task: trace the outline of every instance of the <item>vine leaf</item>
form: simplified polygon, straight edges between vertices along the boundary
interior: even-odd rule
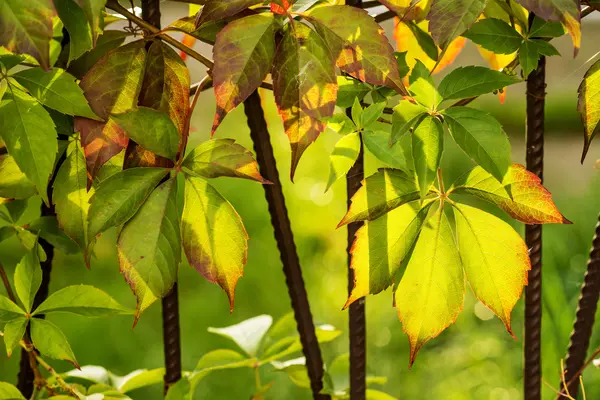
[[[275,52],[275,45],[274,34],[275,30],[273,13],[248,16],[231,22],[217,35],[217,39],[213,49],[214,56],[213,83],[217,105],[216,113],[212,129],[213,134],[227,113],[241,103],[253,92],[258,88],[269,72]]]
[[[22,91],[14,89],[10,98],[6,98],[0,102],[0,133],[9,153],[13,157],[19,168],[33,182],[44,202],[48,203],[47,190],[48,182],[53,169],[58,148],[57,135],[54,123],[47,111],[32,97]]]
[[[351,200],[351,204],[347,212],[338,225],[338,228],[349,223],[365,220],[374,220],[402,205],[419,199],[419,190],[418,185],[414,177],[401,170],[382,168],[372,175],[363,180],[362,185],[353,196]]]
[[[280,114],[283,120],[285,131],[290,141],[292,152],[291,175],[292,180],[299,161],[304,151],[316,139],[326,126],[325,120],[334,113],[338,87],[336,79],[334,61],[326,44],[320,36],[305,24],[293,22],[293,29],[288,29],[276,52],[272,71],[275,100]]]
[[[82,316],[95,317],[129,313],[129,310],[121,305],[109,295],[103,291],[90,285],[75,285],[63,288],[53,293],[35,310],[34,315],[56,312],[61,312],[70,313]]]
[[[252,359],[236,351],[227,349],[218,349],[207,353],[201,357],[190,377],[191,390],[194,391],[199,382],[213,371],[246,367],[251,367],[253,362]]]
[[[262,3],[264,2],[261,0],[207,0],[205,6],[201,9],[196,22],[196,27],[199,27],[203,24],[210,21],[218,21],[232,16],[252,6]]]
[[[392,144],[396,143],[400,137],[409,132],[414,128],[417,123],[425,114],[428,110],[422,105],[413,103],[407,100],[401,100],[393,109],[392,120],[391,143]]]
[[[23,310],[16,304],[7,297],[3,295],[0,295],[0,322],[8,322],[18,317],[26,314],[27,313]]]
[[[132,219],[127,222],[119,235],[117,246],[120,269],[138,300],[137,304],[136,319],[155,299],[164,297],[171,289],[177,278],[177,273],[181,258],[181,244],[179,224],[179,214],[177,206],[177,178],[173,177],[163,183],[154,190]]]
[[[370,88],[362,82],[350,77],[344,76],[337,76],[337,83],[338,87],[336,105],[341,108],[351,108],[356,98],[360,101],[370,92]]]
[[[0,3],[0,38],[0,42],[10,51],[22,54],[28,54],[34,57],[39,63],[42,68],[47,69],[50,67],[50,44],[53,34],[53,27],[52,20],[56,13],[52,0],[33,0],[29,1],[15,0],[5,0]]]
[[[440,206],[422,228],[411,255],[405,264],[406,268],[396,290],[394,299],[398,314],[403,326],[403,331],[408,335],[410,346],[410,366],[414,363],[417,353],[427,341],[435,337],[455,321],[458,315],[462,311],[465,289],[463,270],[460,257],[450,224],[442,208]]]
[[[186,177],[185,198],[181,229],[183,245],[189,263],[201,273],[208,281],[219,284],[229,297],[230,310],[233,311],[235,287],[239,278],[243,275],[243,267],[247,260],[247,244],[248,236],[240,217],[228,201],[221,196],[219,192],[201,178]]]
[[[359,155],[361,147],[361,135],[357,132],[353,132],[341,138],[336,144],[330,156],[330,172],[328,182],[325,191],[328,191],[332,184],[347,173],[354,164]]]
[[[106,2],[106,0],[75,0],[77,3],[83,10],[86,16],[92,32],[93,45],[96,46],[97,42],[96,41],[98,37],[102,32],[102,24],[103,14]]]
[[[441,122],[435,117],[427,115],[419,124],[415,129],[412,135],[412,153],[414,164],[416,174],[417,174],[421,199],[425,197],[436,177],[443,150],[443,127]]]
[[[543,187],[539,178],[534,174],[526,170],[525,166],[518,164],[512,164],[501,183],[481,167],[476,167],[455,182],[451,191],[460,194],[470,194],[488,201],[504,210],[508,214],[515,219],[526,224],[541,224],[548,223],[569,224],[573,223],[561,214],[552,200],[551,193]]]
[[[462,35],[487,50],[491,51],[497,54],[512,54],[518,50],[523,38],[518,31],[506,22],[500,19],[494,18],[486,18],[480,20],[473,24],[469,30]]]
[[[262,177],[258,169],[258,165],[252,153],[241,145],[235,143],[235,139],[214,139],[205,142],[192,150],[186,157],[182,165],[186,173],[196,176],[208,178],[215,178],[224,176],[231,177],[235,177],[257,181],[264,184],[270,184],[271,182]]]
[[[23,316],[21,316],[7,323],[4,328],[4,340],[8,358],[12,355],[13,350],[19,345],[19,343],[23,338],[29,320]],[[0,388],[0,398],[4,398],[2,396],[2,392]],[[11,399],[14,397],[7,397]]]
[[[267,315],[261,315],[245,320],[237,324],[221,328],[208,327],[208,331],[231,340],[248,355],[252,357],[256,355],[264,336],[271,326],[273,321],[271,316]]]
[[[479,300],[488,307],[502,320],[510,334],[514,337],[511,327],[511,311],[521,295],[524,287],[527,283],[527,275],[531,267],[527,246],[521,237],[509,224],[494,216],[479,209],[462,204],[454,204],[455,211],[456,230],[458,245],[465,274],[473,291]]]
[[[592,140],[600,129],[600,61],[596,61],[586,73],[578,89],[578,110],[581,116],[584,127],[584,146],[581,161],[583,163],[589,149]]]
[[[336,64],[344,72],[364,82],[376,85],[385,85],[404,95],[408,94],[402,82],[398,68],[398,64],[394,56],[392,47],[385,36],[383,29],[363,10],[355,7],[343,6],[330,6],[328,7],[318,7],[311,10],[305,15],[324,39],[337,59]],[[348,21],[354,21],[350,25]]]
[[[38,258],[37,251],[29,251],[25,254],[16,267],[14,275],[14,285],[18,296],[27,312],[31,312],[33,304],[34,298],[42,282],[42,273]],[[34,248],[34,250],[37,244],[37,239]]]
[[[123,44],[124,40],[132,34],[124,31],[112,30],[106,30],[98,38],[95,47],[85,53],[76,60],[71,61],[67,69],[68,72],[80,79],[105,55],[110,51],[113,50]]]
[[[438,91],[427,67],[419,60],[417,60],[411,72],[409,79],[409,90],[417,102],[424,106],[429,110],[435,110],[444,98],[442,96]]]
[[[430,11],[427,17],[429,21],[429,28],[433,38],[438,45],[442,48],[446,48],[451,41],[465,32],[477,19],[483,12],[486,4],[486,0],[433,0]]]
[[[3,155],[0,155],[0,198],[17,199],[25,199],[36,194],[36,189],[32,182],[31,182],[19,168],[12,156],[7,154]]]
[[[121,225],[128,221],[137,211],[164,176],[170,171],[164,168],[131,168],[116,173],[102,182],[90,199],[90,206],[88,214],[88,243],[94,240],[95,236],[112,227]]]
[[[354,271],[354,277],[353,288],[344,308],[360,298],[372,294],[376,294],[384,290],[392,284],[394,276],[401,266],[403,261],[408,257],[419,234],[427,219],[428,213],[433,203],[429,202],[421,210],[413,203],[405,204],[376,219],[368,221],[357,232],[351,250],[352,259],[351,267]]]
[[[53,0],[59,17],[63,23],[65,28],[69,34],[69,48],[68,63],[78,58],[91,49],[93,45],[92,29],[88,22],[84,10],[73,0]]]
[[[457,68],[448,74],[440,83],[438,89],[444,100],[469,98],[493,92],[502,89],[507,86],[521,82],[519,78],[502,73],[485,67],[477,66],[466,66]]]
[[[58,249],[66,254],[73,254],[77,253],[79,249],[75,242],[68,237],[60,228],[56,216],[43,216],[31,222],[27,228],[31,232],[38,235],[52,245],[56,249]]]
[[[78,369],[80,368],[78,363],[65,335],[56,325],[46,320],[37,318],[30,319],[31,335],[32,341],[35,347],[41,354],[55,359],[68,361]]]
[[[406,159],[404,150],[400,143],[395,144],[390,147],[390,136],[389,128],[379,126],[384,123],[378,123],[371,129],[364,131],[362,137],[365,147],[378,159],[390,167],[405,170],[410,170]]]
[[[454,106],[444,111],[444,119],[454,140],[463,151],[479,165],[501,182],[511,166],[511,147],[508,137],[497,120],[486,112],[468,107]]]

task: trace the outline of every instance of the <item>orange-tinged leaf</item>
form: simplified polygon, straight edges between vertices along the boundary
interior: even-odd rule
[[[511,311],[522,294],[523,288],[527,283],[527,275],[531,267],[527,246],[521,237],[510,225],[498,218],[479,209],[462,204],[455,204],[455,215],[457,239],[462,262],[466,277],[472,289],[479,300],[496,314],[503,322],[508,332],[514,337],[511,327]]]
[[[248,16],[231,22],[224,29],[219,32],[213,51],[214,55],[213,83],[217,105],[216,113],[212,129],[212,135],[227,113],[245,100],[262,82],[268,73],[275,53],[274,26],[274,18],[272,13]]]
[[[233,311],[235,288],[238,280],[243,274],[243,267],[247,260],[247,246],[248,236],[240,217],[230,203],[215,189],[202,178],[186,177],[184,208],[182,218],[182,242],[189,263],[195,268],[209,281],[220,285],[229,298],[230,310]]]
[[[600,61],[596,61],[586,73],[583,80],[580,85],[578,91],[578,110],[581,116],[584,127],[584,147],[581,160],[583,162],[588,151],[591,141],[600,129]]]
[[[326,127],[326,119],[332,115],[335,109],[338,87],[335,72],[334,61],[325,43],[320,36],[305,24],[294,22],[293,29],[287,31],[277,50],[272,71],[275,100],[280,114],[283,120],[285,131],[290,141],[292,152],[291,175],[292,180],[300,158],[306,149],[319,135]]]
[[[274,2],[270,2],[270,9],[273,13],[281,15],[286,15],[287,11],[290,7],[290,5],[287,0],[282,0],[280,5]]]
[[[410,345],[410,357],[409,366],[414,363],[417,353],[427,341],[437,336],[449,326],[455,322],[463,308],[465,285],[461,260],[450,224],[443,210],[439,207],[422,229],[410,257],[405,263],[406,268],[395,292],[394,300],[403,328],[409,339]]]
[[[506,174],[502,183],[480,167],[476,167],[458,180],[450,191],[461,194],[470,194],[485,199],[501,208],[512,217],[521,222],[528,224],[540,224],[549,223],[570,224],[572,223],[561,214],[552,200],[551,194],[541,183],[540,179],[534,174],[526,170],[525,166],[518,164],[513,164]]]
[[[195,37],[185,34],[184,35],[182,41],[181,41],[183,45],[187,46],[188,48],[192,48],[196,42],[197,39]],[[187,57],[187,53],[180,51],[180,56],[183,61],[186,61]]]
[[[334,53],[337,65],[341,70],[360,80],[371,84],[388,86],[403,95],[408,95],[399,73],[397,62],[393,54],[393,50],[383,30],[366,11],[354,7],[333,5],[328,7],[318,7],[311,10],[306,14],[306,18],[312,23]]]

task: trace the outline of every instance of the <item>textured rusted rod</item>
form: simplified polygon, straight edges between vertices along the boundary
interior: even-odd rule
[[[314,399],[330,399],[328,395],[319,394],[323,387],[323,362],[317,338],[300,265],[280,181],[261,102],[258,92],[254,91],[244,103],[244,107],[261,174],[274,184],[264,185],[265,195],[277,244],[279,250],[291,302],[306,361],[306,366]]]
[[[524,379],[524,400],[541,400],[541,335],[542,313],[542,225],[526,225],[525,238],[529,251],[532,267],[528,277],[528,285],[525,290]],[[536,68],[527,78],[527,91],[526,95],[527,103],[526,140],[526,165],[528,170],[543,179],[544,112],[545,98],[545,57],[541,57]]]
[[[564,380],[567,384],[569,394],[576,399],[579,389],[579,380],[577,374],[579,374],[585,362],[596,314],[597,306],[600,294],[600,215],[593,240],[583,285],[581,291],[573,330],[571,334],[569,347],[565,365],[565,375]],[[564,394],[566,391],[561,380],[561,390]],[[561,399],[565,397],[559,396]]]

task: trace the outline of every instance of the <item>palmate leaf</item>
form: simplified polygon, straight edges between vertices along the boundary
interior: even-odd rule
[[[581,161],[583,163],[590,146],[592,140],[600,129],[600,61],[596,61],[586,73],[578,89],[578,110],[581,115],[584,128],[584,146]]]
[[[409,90],[415,100],[421,105],[425,107],[429,110],[436,110],[438,105],[442,102],[443,98],[439,91],[438,91],[427,67],[419,60],[417,60],[411,72],[409,79]]]
[[[25,400],[25,399],[19,390],[19,389],[12,385],[6,382],[0,382],[0,398],[12,400]]]
[[[7,353],[7,356],[10,357],[13,351],[19,344],[19,343],[23,338],[29,319],[23,316],[21,316],[7,323],[4,328],[4,340]],[[0,394],[0,399],[4,398]]]
[[[77,369],[79,367],[74,354],[63,332],[54,324],[46,320],[37,318],[30,319],[31,335],[31,339],[35,347],[41,354],[55,359],[67,361],[74,365]]]
[[[103,13],[106,2],[106,0],[75,0],[78,5],[82,8],[87,18],[92,31],[93,44],[95,47],[97,38],[102,32],[102,21]]]
[[[399,143],[390,146],[390,141],[391,135],[389,131],[389,125],[382,127],[383,123],[378,123],[368,130],[364,131],[362,137],[364,145],[376,158],[388,166],[394,168],[405,170],[411,169],[408,165],[402,145]]]
[[[243,274],[243,267],[247,260],[247,244],[248,236],[240,217],[228,201],[221,196],[219,192],[202,179],[194,177],[186,177],[185,198],[181,229],[183,246],[189,263],[201,273],[210,282],[218,283],[228,296],[231,310],[233,309],[235,288],[238,280]]]
[[[337,83],[338,87],[336,105],[341,108],[350,108],[353,104],[356,98],[360,101],[369,93],[370,89],[367,85],[353,78],[345,76],[337,76]]]
[[[442,208],[438,207],[421,230],[411,255],[405,264],[406,268],[395,292],[395,306],[403,326],[403,331],[408,335],[410,346],[410,366],[414,363],[417,353],[427,341],[435,337],[455,321],[458,315],[463,309],[465,286],[463,270],[459,253],[450,224]]]
[[[65,28],[69,34],[69,52],[68,63],[78,58],[93,47],[92,29],[88,22],[84,10],[73,0],[53,0],[59,17],[63,23]]]
[[[512,164],[501,183],[481,167],[477,167],[458,179],[447,193],[467,194],[476,196],[495,204],[516,220],[528,224],[541,224],[548,223],[571,224],[559,211],[553,201],[550,192],[542,186],[540,179],[520,164]]]
[[[497,54],[511,54],[518,50],[523,38],[518,31],[506,22],[500,19],[494,18],[486,18],[480,20],[473,24],[469,30],[462,35],[484,48]]]
[[[359,155],[361,148],[361,135],[357,132],[353,132],[341,138],[336,144],[330,156],[330,172],[325,191],[328,191],[332,184],[340,178],[340,177],[345,176],[352,167]]]
[[[521,80],[514,76],[510,76],[501,72],[484,67],[476,66],[468,66],[455,69],[451,72],[443,79],[438,88],[440,94],[445,100],[454,99],[461,99],[474,97],[492,92],[513,84],[520,82]]]
[[[285,131],[290,141],[292,152],[291,175],[292,180],[301,155],[326,127],[324,121],[334,113],[337,94],[337,83],[335,72],[334,60],[326,44],[320,36],[305,24],[294,22],[293,29],[288,29],[276,52],[272,73],[275,99],[279,112],[283,120]]]
[[[3,295],[0,295],[0,322],[7,322],[15,319],[26,314],[27,313],[16,304],[7,297]]]
[[[124,31],[112,30],[106,30],[98,38],[95,47],[85,53],[77,59],[72,61],[67,68],[68,72],[80,79],[108,52],[120,46],[127,37],[131,35],[130,33]]]
[[[75,285],[66,287],[51,294],[35,311],[33,315],[45,314],[55,312],[62,312],[91,317],[96,317],[127,313],[131,312],[121,305],[109,295],[103,291],[92,286],[86,285]]]
[[[40,287],[42,280],[42,272],[39,261],[37,251],[27,251],[26,253],[16,267],[14,277],[14,284],[16,292],[24,307],[27,312],[31,312],[35,295]],[[33,246],[34,250],[37,246],[37,239]]]
[[[310,21],[325,40],[337,60],[337,66],[344,72],[360,80],[371,84],[388,86],[404,96],[408,94],[401,80],[396,59],[393,54],[393,49],[384,34],[383,30],[366,11],[354,7],[342,6],[331,6],[329,7],[318,7],[309,11],[305,16]],[[347,21],[353,21],[352,25]]]
[[[230,17],[244,10],[245,9],[257,4],[263,3],[263,0],[207,0],[205,6],[201,9],[199,17],[197,20],[196,26],[200,26],[205,23],[211,21],[216,21]]]
[[[454,204],[455,212],[456,229],[458,245],[466,277],[477,298],[494,312],[504,323],[509,333],[514,336],[511,327],[511,311],[520,297],[524,287],[527,283],[527,274],[531,267],[527,246],[521,237],[510,225],[498,218],[481,210],[462,204]]]
[[[0,43],[5,46],[11,51],[22,54],[28,54],[34,57],[44,69],[50,68],[50,43],[53,33],[52,19],[56,14],[52,0],[33,0],[29,1],[15,0],[5,0],[0,3]]]
[[[414,128],[417,123],[425,114],[429,110],[421,104],[415,104],[407,100],[402,100],[393,108],[392,123],[391,144],[396,143],[400,137],[409,132]]]
[[[415,129],[412,135],[412,156],[416,173],[417,175],[421,200],[425,197],[436,177],[443,150],[443,128],[442,124],[436,117],[430,116],[426,116]]]
[[[119,235],[117,246],[120,269],[138,300],[137,305],[136,318],[155,300],[164,296],[169,292],[177,278],[178,267],[181,260],[181,244],[179,224],[179,213],[177,207],[177,178],[173,177],[163,183],[153,191],[132,219],[127,222]]]
[[[212,129],[213,134],[227,113],[245,100],[262,82],[269,72],[275,52],[275,21],[272,14],[258,14],[245,17],[231,22],[224,29],[219,32],[213,51],[214,56],[213,83],[217,105],[216,113]]]
[[[427,19],[429,20],[429,29],[434,40],[441,48],[446,48],[451,41],[463,33],[474,23],[484,10],[486,4],[486,0],[433,0]]]
[[[36,193],[36,189],[34,185],[19,168],[12,156],[7,154],[3,155],[0,155],[0,198],[19,199],[24,199],[32,196]]]

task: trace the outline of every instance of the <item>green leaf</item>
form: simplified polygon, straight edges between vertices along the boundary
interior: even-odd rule
[[[524,40],[521,45],[519,51],[519,62],[523,73],[523,77],[527,78],[530,73],[537,68],[538,61],[540,57],[538,50],[538,46],[531,40]]]
[[[361,150],[361,135],[357,132],[353,132],[341,138],[336,144],[330,156],[330,172],[328,182],[325,191],[328,191],[332,184],[338,179],[348,173],[348,172],[354,164]]]
[[[80,79],[108,52],[120,46],[130,34],[130,33],[124,31],[110,30],[106,30],[103,34],[98,37],[95,47],[78,58],[78,59],[71,61],[68,67],[68,72]]]
[[[122,114],[112,115],[112,119],[124,130],[125,134],[146,149],[151,151],[156,154],[174,160],[177,156],[179,144],[179,137],[177,129],[167,114],[147,107],[140,106],[132,109]]]
[[[116,385],[119,391],[125,393],[145,387],[163,383],[165,372],[165,368],[158,368],[150,370],[137,370],[127,375]]]
[[[4,97],[4,93],[5,94],[8,87],[8,80],[6,79],[0,79],[0,100]],[[0,72],[2,69],[2,64],[0,64]]]
[[[406,58],[408,51],[403,51],[405,52],[394,52],[394,55],[397,61],[399,70],[399,75],[400,73],[401,78],[403,78],[408,75],[409,71],[410,73],[410,68],[407,63]]]
[[[164,297],[171,289],[177,278],[178,267],[181,261],[181,245],[179,219],[179,212],[177,206],[177,178],[173,177],[163,183],[153,191],[134,217],[129,220],[120,232],[117,245],[120,269],[138,300],[136,317],[156,299]]]
[[[360,102],[370,90],[370,88],[360,81],[350,77],[342,76],[337,76],[338,90],[337,95],[336,105],[341,108],[350,108],[353,104],[356,97]]]
[[[68,63],[78,58],[93,47],[92,32],[91,28],[86,19],[86,15],[82,8],[77,5],[74,0],[54,0],[54,4],[56,8],[58,15],[63,23],[65,28],[69,34],[69,52]]]
[[[412,94],[415,100],[430,110],[435,110],[443,99],[442,97],[436,88],[429,71],[425,65],[419,60],[417,60],[409,78],[409,84],[410,82],[409,90]]]
[[[324,120],[331,116],[335,109],[337,90],[337,84],[334,61],[327,45],[319,35],[305,24],[293,22],[293,28],[286,31],[283,38],[276,51],[272,72],[275,101],[283,121],[286,134],[290,141],[292,153],[291,176],[292,180],[301,156],[308,147],[326,127]]]
[[[221,20],[239,13],[245,9],[257,4],[264,2],[261,0],[207,0],[204,7],[202,8],[196,25],[200,26],[205,23],[211,21],[216,21]]]
[[[343,71],[357,79],[371,84],[388,86],[403,95],[407,94],[398,71],[398,65],[394,55],[393,50],[382,29],[366,11],[353,7],[338,5],[326,7],[318,7],[309,11],[305,16],[310,21],[325,40],[335,56],[337,66]]]
[[[216,113],[212,129],[212,135],[227,113],[245,100],[262,82],[269,72],[275,53],[275,42],[274,37],[275,27],[273,13],[252,15],[231,22],[217,35],[217,39],[213,49],[214,56],[213,83],[217,106]]]
[[[400,137],[409,132],[416,126],[418,122],[425,114],[429,110],[420,104],[415,104],[407,100],[401,100],[393,109],[394,111],[392,115],[392,131],[390,144],[393,144],[397,142]]]
[[[14,283],[17,295],[23,304],[26,311],[31,312],[34,299],[37,292],[41,284],[42,278],[42,273],[38,258],[36,251],[30,251],[25,254],[16,267],[14,277]]]
[[[54,324],[46,320],[37,318],[30,319],[31,335],[32,341],[37,350],[43,355],[55,359],[68,361],[77,368],[79,367],[74,354],[63,332]]]
[[[102,32],[102,18],[106,2],[106,0],[75,0],[77,3],[83,10],[86,16],[91,27],[92,32],[93,44],[95,47],[97,44],[97,38]]]
[[[511,147],[508,137],[497,120],[486,112],[471,108],[458,106],[449,108],[444,111],[444,119],[454,140],[463,151],[479,165],[501,182],[511,165]]]
[[[191,386],[189,381],[187,377],[183,377],[173,385],[168,388],[167,396],[165,396],[165,400],[191,400],[192,393],[191,392]]]
[[[550,43],[544,40],[538,39],[533,39],[532,41],[535,45],[537,48],[537,50],[540,55],[549,56],[559,56],[560,54],[556,48]]]
[[[356,97],[355,99],[351,109],[351,116],[354,123],[358,128],[362,128],[361,124],[362,122],[362,117],[363,109],[361,105],[359,100]]]
[[[31,93],[31,95],[43,104],[64,114],[80,116],[93,119],[98,119],[89,106],[81,88],[77,84],[74,77],[65,71],[59,68],[53,68],[49,71],[45,71],[40,68],[31,68],[20,71],[12,76],[16,80]]]
[[[12,385],[6,382],[0,382],[0,399],[3,400],[26,400],[20,392],[19,389]]]
[[[0,228],[0,243],[5,241],[12,237],[16,232],[14,227],[12,226],[4,226]]]
[[[227,200],[223,198],[219,192],[201,178],[187,177],[185,187],[185,198],[181,229],[183,245],[189,263],[201,273],[210,282],[218,283],[226,293],[229,299],[231,309],[233,309],[235,288],[238,280],[243,274],[243,267],[247,260],[247,244],[248,236],[239,215]]]
[[[235,143],[234,139],[214,139],[205,142],[192,150],[186,157],[182,166],[190,173],[197,176],[209,178],[215,178],[224,176],[231,177],[235,177],[253,180],[266,184],[270,182],[263,178],[258,170],[258,165],[252,153],[241,145]]]
[[[398,400],[397,398],[390,395],[384,392],[372,389],[366,389],[366,400]]]
[[[21,63],[25,60],[25,56],[9,53],[5,53],[7,54],[0,54],[0,64],[3,65],[7,72]]]
[[[137,211],[164,176],[168,174],[168,169],[160,168],[131,168],[120,172],[103,181],[90,199],[90,205],[88,217],[88,242],[100,233],[111,227],[121,225],[131,218]]]
[[[426,18],[429,20],[429,29],[434,40],[441,48],[446,48],[451,41],[465,32],[477,19],[483,12],[486,4],[486,0],[432,0],[431,8]]]
[[[584,127],[584,146],[582,154],[581,162],[583,162],[589,149],[590,143],[600,129],[600,61],[596,61],[586,73],[578,89],[578,108]]]
[[[356,127],[353,121],[344,113],[337,113],[328,118],[327,122],[327,126],[335,132],[341,135],[346,135],[356,130]]]
[[[438,59],[438,47],[435,43],[430,35],[426,32],[421,29],[415,22],[411,21],[405,21],[406,25],[410,30],[413,34],[421,48],[430,59],[437,61]]]
[[[52,120],[47,111],[34,99],[25,93],[15,89],[12,93],[12,98],[0,101],[0,133],[10,154],[14,159],[22,172],[33,182],[42,198],[46,203],[48,202],[47,191],[47,186],[53,167],[58,147],[57,142],[57,134]]]
[[[54,312],[64,312],[91,317],[96,317],[120,314],[129,313],[129,310],[122,306],[109,295],[103,291],[92,286],[86,285],[75,285],[66,287],[57,291],[52,294],[35,310],[34,315],[44,314]]]
[[[438,208],[429,219],[429,223],[423,227],[410,257],[406,263],[406,268],[395,292],[395,305],[405,333],[408,335],[410,344],[410,366],[414,363],[417,353],[427,341],[435,337],[455,321],[463,306],[465,287],[462,265],[460,257],[449,222],[442,208]]]
[[[414,176],[412,176],[401,170],[382,168],[372,175],[363,180],[362,185],[352,197],[349,209],[338,225],[340,227],[348,223],[366,220],[374,220],[402,205],[420,198],[418,186]]]
[[[252,367],[256,361],[241,354],[236,351],[225,349],[218,349],[210,352],[202,356],[190,377],[191,391],[194,392],[196,387],[203,378],[207,376],[210,372],[218,370],[231,369],[246,367]]]
[[[511,327],[511,311],[522,294],[523,288],[527,283],[527,275],[531,267],[527,246],[521,237],[509,224],[494,216],[476,208],[461,204],[454,204],[458,244],[465,275],[478,299],[495,313],[504,323],[509,333],[514,336]]]
[[[17,225],[19,219],[27,208],[28,204],[28,200],[16,200],[12,201],[4,202],[0,207],[0,218],[10,225]]]
[[[196,15],[191,15],[177,20],[168,25],[168,29],[183,32],[207,44],[214,45],[218,32],[222,30],[227,24],[236,17],[207,22],[196,28]]]
[[[310,381],[305,364],[306,362],[305,356],[300,358],[289,360],[282,362],[273,361],[271,363],[276,370],[286,373],[292,382],[298,387],[310,389]]]
[[[426,116],[415,129],[412,138],[412,153],[415,169],[418,179],[421,200],[425,197],[436,177],[443,150],[443,127],[440,121],[436,117],[430,116]]]
[[[245,320],[238,324],[223,328],[217,328],[209,327],[208,331],[227,338],[233,341],[245,352],[251,357],[255,355],[264,336],[271,326],[273,321],[271,316],[267,315],[261,315],[256,317]]]
[[[351,250],[351,267],[354,272],[353,288],[344,308],[348,307],[353,302],[365,296],[378,293],[384,290],[392,284],[396,273],[401,267],[404,260],[410,257],[410,253],[428,216],[432,203],[428,202],[420,211],[415,202],[398,207],[391,207],[377,199],[381,210],[384,206],[391,211],[379,217],[364,224],[357,232]]]
[[[52,198],[55,208],[59,224],[64,233],[77,243],[82,252],[85,252],[88,243],[87,239],[89,200],[92,193],[87,191],[87,176],[85,159],[84,154],[79,141],[74,139],[69,145],[67,151],[67,155],[58,172],[54,181]]]
[[[365,108],[362,114],[361,119],[361,124],[360,124],[362,128],[369,128],[381,117],[386,106],[386,102],[379,102],[372,104]]]
[[[30,231],[18,226],[13,226],[17,233],[17,237],[23,248],[28,252],[32,252],[34,248],[37,248],[38,259],[43,262],[46,261],[46,254],[42,247],[38,245],[38,236]]]
[[[43,216],[31,222],[27,228],[30,231],[38,235],[52,245],[52,246],[66,254],[73,254],[79,251],[77,244],[64,233],[60,228],[56,216]]]
[[[19,345],[19,343],[23,338],[29,319],[24,317],[20,317],[7,323],[4,328],[4,340],[8,358],[12,355],[13,350]]]
[[[44,69],[50,68],[50,44],[53,34],[53,29],[52,20],[56,13],[53,5],[52,0],[33,0],[25,2],[21,0],[5,0],[0,3],[0,15],[2,15],[2,28],[0,31],[0,41],[8,50],[23,54],[28,54],[34,57]]]
[[[527,37],[535,37],[552,38],[559,37],[565,34],[565,30],[560,22],[550,20],[546,21],[543,19],[535,16],[533,23]]]
[[[445,100],[454,99],[461,99],[474,97],[492,92],[522,81],[516,77],[507,75],[501,72],[478,66],[468,66],[455,69],[451,72],[443,79],[438,88],[440,94]]]
[[[364,131],[362,137],[364,143],[366,147],[376,158],[393,168],[404,170],[409,170],[403,150],[398,142],[390,147],[391,136],[389,131],[376,127],[376,129]]]
[[[15,319],[26,314],[26,312],[8,298],[0,294],[0,322],[7,322]]]
[[[473,25],[463,36],[471,40],[482,47],[497,54],[512,54],[518,50],[523,38],[511,25],[502,20],[494,18],[486,18],[480,20]]]

